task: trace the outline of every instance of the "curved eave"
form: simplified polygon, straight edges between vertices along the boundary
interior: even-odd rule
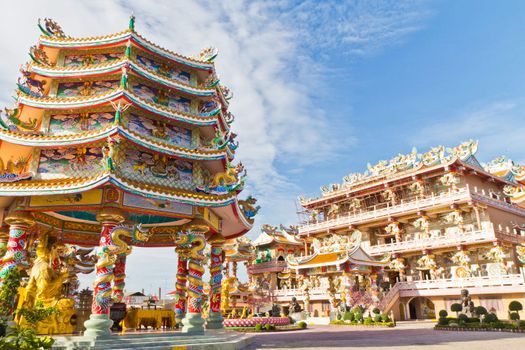
[[[90,143],[102,140],[112,135],[117,134],[121,135],[126,139],[136,144],[146,148],[151,149],[157,152],[184,159],[199,160],[203,161],[212,160],[223,160],[227,157],[227,153],[222,150],[210,150],[190,149],[174,146],[144,137],[133,132],[122,126],[113,125],[113,126],[102,128],[94,132],[90,132],[83,134],[52,136],[19,134],[6,130],[0,129],[0,140],[14,144],[44,148],[51,148],[72,146]]]
[[[63,48],[74,49],[91,48],[103,46],[113,45],[126,42],[130,40],[144,49],[177,63],[196,69],[208,71],[214,71],[214,66],[213,62],[206,62],[178,54],[154,44],[138,34],[129,30],[104,36],[81,38],[68,38],[50,37],[42,35],[40,38],[40,44],[47,47],[54,48]]]
[[[213,112],[199,115],[194,115],[185,113],[177,112],[173,109],[146,101],[137,96],[132,92],[120,88],[106,93],[87,97],[63,98],[35,97],[21,92],[18,98],[18,102],[31,107],[62,110],[67,109],[94,107],[106,104],[117,99],[124,97],[129,101],[142,109],[166,118],[172,120],[199,126],[213,126],[217,124],[217,118],[214,117]]]
[[[200,97],[210,97],[214,95],[216,90],[213,88],[199,88],[189,85],[181,83],[173,79],[168,78],[150,70],[131,60],[124,58],[113,62],[98,65],[77,67],[52,67],[33,64],[32,68],[32,72],[44,77],[61,78],[75,78],[90,77],[118,73],[124,66],[128,66],[134,73],[147,79],[155,82],[169,88]]]
[[[35,196],[79,193],[110,183],[127,192],[159,200],[175,201],[196,206],[221,207],[227,206],[235,202],[236,198],[236,192],[227,195],[215,196],[164,188],[157,186],[130,181],[119,177],[113,173],[103,172],[96,176],[87,178],[51,180],[23,180],[18,182],[6,183],[0,183],[0,196],[12,196],[16,197],[25,196]]]

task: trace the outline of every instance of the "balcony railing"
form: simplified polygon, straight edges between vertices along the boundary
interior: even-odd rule
[[[366,221],[387,216],[393,216],[410,211],[416,211],[428,209],[441,204],[470,199],[470,193],[468,187],[464,187],[454,191],[450,191],[424,198],[420,198],[407,202],[402,202],[394,206],[389,205],[384,208],[357,212],[340,215],[336,218],[305,225],[299,228],[299,233],[303,234],[353,225]]]
[[[414,251],[419,251],[430,247],[434,249],[442,247],[446,247],[472,243],[492,241],[496,238],[494,231],[490,228],[478,231],[462,232],[450,232],[443,234],[445,235],[432,236],[428,238],[423,238],[392,243],[382,244],[365,247],[366,251],[370,254],[379,256],[388,253],[396,253]]]
[[[362,209],[358,212],[352,212],[341,214],[337,217],[333,219],[329,219],[305,225],[299,228],[299,233],[304,234],[340,228],[358,224],[371,220],[391,216],[402,215],[408,212],[422,211],[427,210],[435,206],[456,202],[473,200],[478,201],[501,208],[519,215],[525,216],[525,209],[518,207],[503,200],[500,195],[475,186],[471,186],[467,185],[454,191],[443,192],[437,195],[433,194],[429,197],[423,198],[417,198],[407,201],[402,201],[396,205],[390,205],[380,208],[372,207],[365,210]],[[498,231],[502,233],[501,227]]]
[[[250,266],[249,269],[251,273],[272,272],[277,272],[283,270],[287,265],[286,261],[268,261],[270,262],[257,263]]]
[[[275,290],[274,293],[275,297],[297,297],[304,298],[305,292],[301,289],[283,289],[279,290]],[[328,288],[312,288],[309,290],[309,294],[311,298],[318,296],[328,295]]]
[[[514,274],[495,276],[480,276],[464,278],[450,279],[423,280],[411,281],[397,282],[401,296],[404,290],[405,291],[418,290],[416,291],[443,289],[472,288],[487,287],[510,286],[514,287],[525,286],[525,280],[523,274],[519,273],[520,274]]]

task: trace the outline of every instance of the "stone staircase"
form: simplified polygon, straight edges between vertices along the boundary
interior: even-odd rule
[[[197,335],[185,334],[178,332],[154,333],[143,333],[119,335],[112,335],[111,337],[94,340],[87,339],[81,336],[56,336],[53,349],[62,350],[117,350],[126,349],[157,350],[165,349],[168,350],[181,350],[185,349],[190,350],[239,350],[243,349],[250,344],[251,340],[249,335],[235,332],[217,331],[207,331],[205,335]]]

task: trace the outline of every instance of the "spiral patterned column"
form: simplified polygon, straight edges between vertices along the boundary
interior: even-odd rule
[[[7,243],[7,248],[4,256],[1,261],[2,263],[2,268],[0,272],[0,283],[6,277],[10,270],[27,265],[26,256],[27,256],[26,247],[27,236],[29,228],[34,224],[34,219],[28,212],[20,211],[12,212],[4,221],[9,225],[9,235]]]
[[[203,252],[206,244],[205,234],[209,229],[206,225],[193,225],[188,228],[188,232],[183,233],[189,237],[188,281],[188,287],[187,312],[182,322],[182,333],[204,334],[204,320],[201,315],[202,307],[202,303],[203,285],[202,276],[204,272],[203,263],[204,256]]]
[[[187,252],[183,249],[177,249],[178,259],[177,269],[176,284],[176,302],[175,306],[176,320],[177,324],[180,324],[186,312],[186,305],[187,283],[188,264],[187,261]]]
[[[223,262],[223,250],[222,246],[225,240],[221,237],[212,237],[207,241],[211,244],[210,261],[210,294],[209,298],[210,302],[210,311],[206,327],[209,329],[218,329],[223,328],[223,320],[220,309],[221,301],[222,266]]]
[[[112,289],[112,282],[114,277],[115,261],[115,257],[111,251],[112,242],[111,239],[111,230],[120,223],[124,221],[125,218],[122,212],[113,208],[105,208],[97,215],[97,219],[102,225],[102,230],[98,246],[96,252],[97,257],[96,270],[96,278],[94,284],[92,311],[90,318],[84,324],[86,329],[84,336],[90,338],[108,337],[111,333],[110,329],[114,322],[109,317],[111,303]]]
[[[116,303],[122,303],[124,296],[125,279],[126,275],[125,273],[126,265],[127,253],[121,253],[117,255],[115,264],[114,273],[113,285],[112,294],[112,300]]]

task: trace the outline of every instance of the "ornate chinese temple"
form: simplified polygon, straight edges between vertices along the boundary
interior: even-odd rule
[[[478,146],[476,141],[468,141],[454,148],[436,147],[424,153],[413,152],[368,166],[368,172],[346,175],[342,183],[323,186],[319,198],[299,198],[308,215],[292,239],[305,243],[307,255],[301,252],[290,255],[279,269],[295,271],[296,285],[272,285],[273,293],[279,303],[286,305],[294,296],[309,307],[310,314],[325,316],[340,301],[348,306],[363,305],[380,308],[383,313],[393,312],[396,319],[434,318],[437,310],[443,309],[450,310],[450,305],[458,301],[461,289],[468,289],[475,303],[505,319],[510,300],[525,301],[525,282],[523,268],[525,261],[525,211],[524,168],[502,156],[484,165],[475,156]],[[270,241],[266,232],[254,243]],[[275,264],[270,248],[268,263]],[[262,252],[257,254],[260,262],[267,257]]]
[[[245,171],[241,163],[233,163],[238,144],[230,127],[235,117],[227,110],[233,93],[218,80],[214,62],[218,52],[211,47],[192,57],[180,55],[150,42],[135,31],[135,18],[131,17],[128,30],[99,37],[78,38],[67,36],[56,22],[46,18],[39,26],[42,32],[37,44],[29,49],[30,62],[22,66],[14,106],[6,108],[0,124],[0,201],[3,230],[0,234],[0,249],[4,249],[5,232],[9,231],[6,255],[2,259],[1,280],[14,268],[26,270],[30,281],[21,294],[18,305],[31,306],[40,301],[46,306],[58,306],[62,315],[74,316],[73,299],[63,287],[78,273],[96,269],[91,317],[86,323],[85,335],[96,337],[108,334],[111,324],[109,313],[111,304],[122,302],[125,279],[126,256],[132,253],[132,247],[176,247],[178,258],[176,313],[182,320],[183,332],[202,332],[205,321],[208,328],[221,327],[220,302],[224,241],[241,236],[251,228],[256,210],[254,197],[243,201],[237,199],[245,181]],[[210,315],[208,321],[201,318],[203,280],[203,251],[207,244],[211,246]],[[70,333],[75,326],[63,317],[50,319],[38,326],[40,333]],[[96,247],[96,259],[88,255],[88,248]]]

